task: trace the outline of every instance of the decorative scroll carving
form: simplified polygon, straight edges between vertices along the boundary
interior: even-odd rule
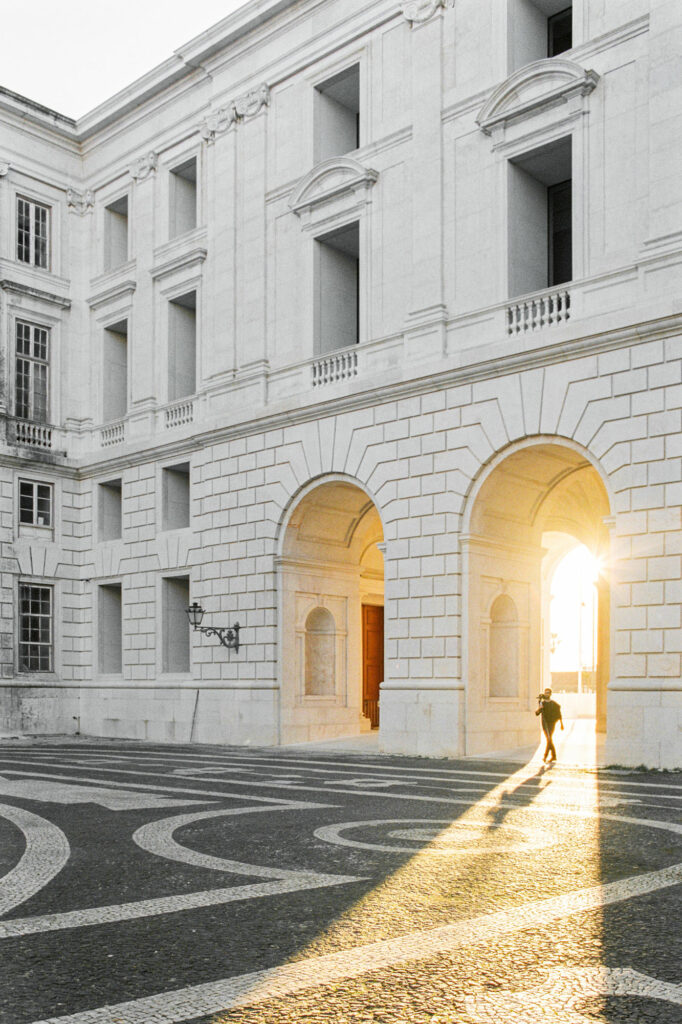
[[[266,83],[261,86],[242,95],[226,106],[208,115],[204,120],[200,129],[200,133],[203,139],[209,144],[213,143],[218,134],[222,134],[242,122],[257,115],[263,107],[268,106],[270,101],[270,90]]]
[[[0,161],[0,177],[6,176],[9,172],[11,164],[7,161]]]
[[[436,14],[439,9],[445,9],[454,7],[454,0],[409,0],[402,4],[401,8],[403,15],[408,22],[412,25],[425,23]]]
[[[72,188],[68,188],[66,192],[67,208],[73,212],[81,216],[91,211],[94,206],[94,194],[92,190],[87,190],[84,192],[80,192]]]
[[[270,97],[270,92],[269,87],[265,84],[262,85],[256,89],[252,90],[236,99],[234,104],[237,116],[241,120],[255,116],[264,107],[269,105]]]
[[[158,154],[152,150],[145,156],[141,157],[130,166],[130,173],[132,178],[138,182],[146,179],[151,174],[157,170],[158,164]]]
[[[200,132],[203,139],[209,144],[215,141],[216,135],[224,133],[233,125],[237,123],[237,114],[234,102],[233,103],[228,106],[220,109],[213,113],[207,116],[202,124]]]

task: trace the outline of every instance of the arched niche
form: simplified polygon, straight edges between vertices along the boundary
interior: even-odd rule
[[[519,619],[516,606],[512,598],[506,594],[501,594],[494,601],[490,611],[488,658],[488,689],[490,698],[511,698],[519,696]]]
[[[316,607],[308,614],[305,625],[305,649],[304,692],[305,696],[334,696],[336,681],[335,661],[336,627],[332,613],[324,607]]]

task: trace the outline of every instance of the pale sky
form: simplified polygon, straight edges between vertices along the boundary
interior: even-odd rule
[[[78,118],[171,56],[175,49],[244,5],[242,0],[92,0],[0,0],[0,85],[71,117]]]

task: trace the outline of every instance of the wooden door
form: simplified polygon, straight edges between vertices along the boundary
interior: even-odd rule
[[[384,610],[383,606],[367,605],[362,605],[363,672],[363,715],[370,719],[372,728],[377,728],[379,724],[379,685],[383,681],[384,665]]]

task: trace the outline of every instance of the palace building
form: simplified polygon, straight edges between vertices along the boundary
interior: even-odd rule
[[[583,545],[595,560],[590,656],[579,655],[578,686],[588,678],[609,763],[670,768],[682,765],[682,12],[674,0],[272,0],[252,0],[78,122],[0,88],[0,316],[2,344],[0,732],[266,745],[360,734],[378,726],[381,750],[450,757],[513,750],[537,738],[536,694],[552,677],[552,576],[566,554]],[[203,628],[240,626],[238,651],[189,626],[187,607],[204,608]]]

